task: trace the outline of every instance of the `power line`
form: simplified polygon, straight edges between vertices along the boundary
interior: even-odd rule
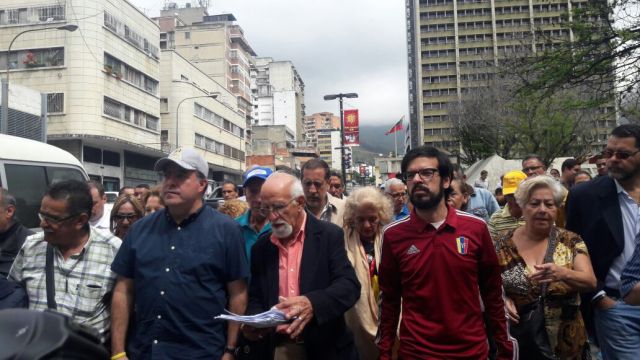
[[[71,0],[69,0],[69,7],[70,7],[73,14],[76,25],[78,25],[78,29],[80,33],[82,39],[85,46],[91,55],[97,63],[101,63],[100,62],[89,46],[83,33],[82,27],[78,24],[78,21],[93,17],[99,15],[100,13],[90,16],[85,18],[79,19],[78,18]],[[62,5],[60,0],[56,0],[60,6],[64,7],[64,5]]]

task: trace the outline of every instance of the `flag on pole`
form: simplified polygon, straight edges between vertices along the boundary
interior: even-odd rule
[[[385,133],[385,135],[388,135],[392,133],[395,133],[396,131],[403,130],[403,125],[404,115],[390,130]]]

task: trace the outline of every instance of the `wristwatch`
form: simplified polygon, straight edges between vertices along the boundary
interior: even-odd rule
[[[234,355],[235,357],[236,353],[237,347],[230,347],[226,346],[224,350],[224,353],[228,353]]]

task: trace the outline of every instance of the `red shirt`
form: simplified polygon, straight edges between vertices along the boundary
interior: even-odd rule
[[[285,248],[281,243],[272,233],[270,240],[273,244],[277,246],[279,253],[279,296],[287,298],[300,295],[299,285],[300,269],[305,233],[306,217],[305,211],[301,227],[293,240]]]
[[[381,296],[381,315],[378,344],[382,360],[391,359],[391,349],[395,338],[402,300],[402,318],[399,335],[400,340],[399,357],[406,359],[444,358],[449,359],[486,359],[488,355],[487,337],[481,309],[481,298],[485,306],[498,348],[497,359],[508,359],[517,358],[516,341],[508,335],[507,319],[503,298],[501,271],[488,229],[483,220],[448,207],[448,214],[444,223],[437,229],[417,216],[414,210],[409,217],[390,224],[383,230],[383,241],[379,277]]]

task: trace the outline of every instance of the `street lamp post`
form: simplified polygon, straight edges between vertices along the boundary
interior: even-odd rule
[[[54,27],[48,27],[24,30],[16,35],[10,42],[6,55],[6,75],[2,85],[2,121],[0,124],[0,133],[7,134],[8,132],[9,94],[10,58],[10,54],[11,48],[16,39],[23,34],[30,32],[49,30],[55,29],[56,30],[61,30],[73,32],[79,27],[73,24],[66,24],[66,25]]]
[[[355,93],[341,93],[337,94],[325,95],[324,98],[325,101],[339,99],[340,123],[340,132],[341,166],[342,181],[346,184],[346,170],[344,162],[345,155],[344,140],[344,127],[343,104],[343,98],[357,98],[359,94]]]
[[[217,98],[219,94],[217,93],[211,93],[213,94],[205,95],[188,97],[181,100],[178,104],[176,110],[176,120],[175,139],[176,149],[178,148],[179,144],[179,111],[180,107],[184,101],[189,100],[200,98],[208,98],[215,99]]]

